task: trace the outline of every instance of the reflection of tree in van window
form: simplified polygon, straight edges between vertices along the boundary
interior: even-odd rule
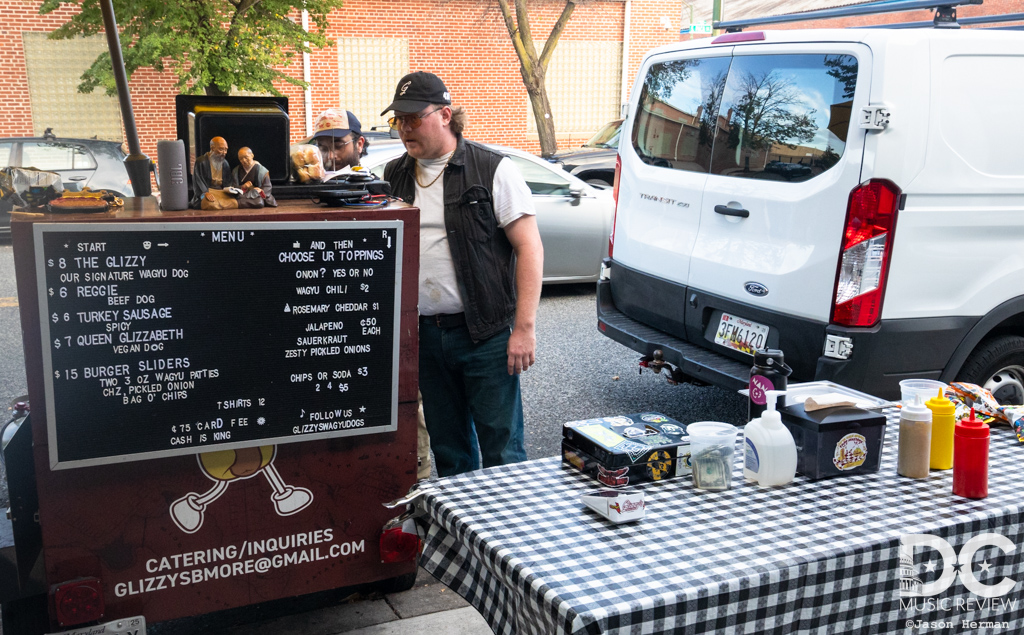
[[[825,67],[829,69],[827,74],[832,77],[836,78],[842,85],[843,89],[842,96],[843,99],[852,99],[854,95],[855,91],[858,67],[856,58],[849,55],[826,55],[824,63]]]
[[[719,127],[711,164],[711,173],[728,176],[787,182],[807,181],[838,164],[845,149],[852,108],[851,92],[856,88],[857,59],[848,55],[780,55],[747,55],[734,57],[720,108]]]
[[[645,97],[651,100],[670,102],[674,91],[678,85],[685,84],[691,75],[691,69],[699,65],[702,60],[681,60],[655,65],[648,74],[644,82]]]
[[[740,82],[739,98],[735,104],[730,123],[729,147],[737,150],[737,156],[745,150],[755,151],[764,150],[776,144],[782,144],[794,149],[799,142],[811,141],[817,128],[812,118],[814,110],[800,112],[797,107],[803,106],[802,96],[792,80],[773,70],[759,75],[745,72]]]
[[[652,65],[644,79],[640,101],[632,131],[632,144],[640,159],[650,165],[691,171],[708,172],[715,127],[730,63],[730,57],[717,58],[680,60]]]

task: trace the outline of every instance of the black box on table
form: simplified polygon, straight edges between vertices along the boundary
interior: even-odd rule
[[[563,425],[562,457],[565,463],[586,474],[592,475],[602,484],[612,487],[619,487],[663,480],[691,474],[689,444],[685,425],[660,413],[647,412],[568,422]]]
[[[883,414],[854,407],[836,407],[807,412],[802,402],[779,409],[784,426],[790,430],[796,444],[798,456],[797,472],[813,480],[831,477],[878,471],[884,442],[886,418]]]

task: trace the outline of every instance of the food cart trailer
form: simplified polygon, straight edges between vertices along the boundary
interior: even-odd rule
[[[381,505],[408,490],[416,478],[418,210],[398,202],[379,209],[326,208],[310,202],[283,201],[278,209],[163,212],[152,198],[127,199],[122,209],[98,214],[15,213],[12,228],[31,411],[7,448],[16,557],[4,561],[7,592],[3,609],[5,633],[51,632],[104,621],[108,632],[143,633],[147,624],[343,587],[379,583],[390,589],[412,586],[415,561],[383,563],[378,540],[390,513]]]

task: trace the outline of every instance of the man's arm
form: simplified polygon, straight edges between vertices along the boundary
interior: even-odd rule
[[[516,314],[514,326],[508,343],[508,371],[510,375],[524,371],[534,364],[536,347],[535,323],[542,283],[543,249],[535,215],[524,215],[506,226],[504,230],[516,254]]]

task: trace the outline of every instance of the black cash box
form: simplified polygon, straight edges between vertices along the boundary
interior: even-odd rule
[[[798,456],[797,472],[813,480],[838,476],[878,471],[884,442],[886,418],[882,414],[854,407],[837,407],[806,412],[802,402],[779,409],[783,424],[787,426],[796,443]]]
[[[691,474],[689,443],[685,425],[660,413],[646,412],[568,422],[563,424],[562,456],[563,462],[586,474],[592,475],[602,484],[612,487],[622,487],[639,483],[658,481]]]

